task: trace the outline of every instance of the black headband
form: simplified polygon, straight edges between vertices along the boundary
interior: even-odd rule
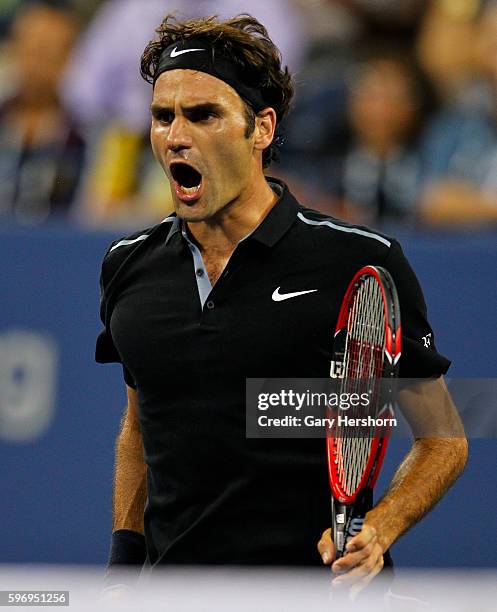
[[[160,75],[166,71],[178,69],[188,69],[207,73],[227,83],[247,102],[251,105],[256,113],[271,105],[265,101],[260,89],[247,83],[242,77],[242,71],[232,60],[208,43],[199,39],[189,39],[172,44],[163,51],[159,59],[153,82],[154,86]]]

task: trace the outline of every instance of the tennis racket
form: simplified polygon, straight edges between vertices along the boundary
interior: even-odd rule
[[[348,286],[339,314],[333,344],[333,356],[330,373],[340,394],[367,394],[368,404],[335,411],[335,419],[327,434],[327,453],[330,483],[332,495],[332,521],[333,537],[337,558],[343,556],[347,541],[361,530],[366,514],[373,506],[373,490],[380,471],[388,443],[390,428],[388,422],[393,416],[393,392],[401,350],[400,312],[398,298],[393,280],[388,271],[380,267],[366,266],[357,272]]]

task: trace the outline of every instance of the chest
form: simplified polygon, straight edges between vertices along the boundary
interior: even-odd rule
[[[196,274],[190,258],[176,265],[173,274],[164,273],[170,266],[165,264],[155,269],[143,268],[120,293],[114,306],[111,322],[112,335],[125,364],[138,382],[166,377],[208,373],[220,380],[230,377],[274,377],[327,376],[339,301],[336,297],[344,292],[341,283],[332,281],[328,272],[298,256],[286,260],[287,266],[276,267],[262,257],[255,256],[238,261],[206,256],[204,264],[211,280],[216,280],[203,307],[200,300]]]
[[[226,267],[229,261],[234,249],[233,250],[218,252],[220,251],[214,251],[204,250],[202,253],[202,259],[209,279],[212,286],[214,286],[219,279]]]

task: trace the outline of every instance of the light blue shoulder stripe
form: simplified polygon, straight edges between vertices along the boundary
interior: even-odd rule
[[[148,238],[149,234],[144,234],[132,239],[125,239],[120,241],[116,244],[110,249],[109,253],[111,252],[118,247],[130,245]],[[161,223],[168,222],[172,222],[175,218],[176,217],[168,217],[164,219]]]
[[[127,239],[119,241],[118,243],[111,248],[109,252],[111,252],[118,247],[130,245],[140,241],[145,240],[148,236],[148,234],[144,234],[134,239]]]
[[[323,225],[342,232],[348,233],[352,233],[364,236],[370,238],[374,239],[384,244],[388,247],[391,247],[391,242],[385,238],[377,234],[356,228],[350,227],[345,227],[335,224],[330,221],[316,221],[306,218],[303,214],[299,212],[297,216],[300,220],[309,225],[319,226]]]

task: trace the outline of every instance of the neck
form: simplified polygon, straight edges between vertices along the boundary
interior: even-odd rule
[[[188,229],[200,246],[201,250],[208,250],[224,252],[231,252],[242,239],[256,229],[276,203],[278,198],[265,179],[264,175],[260,172],[256,179],[249,181],[249,185],[240,196],[223,208],[218,214],[211,218],[197,223],[188,223]]]

